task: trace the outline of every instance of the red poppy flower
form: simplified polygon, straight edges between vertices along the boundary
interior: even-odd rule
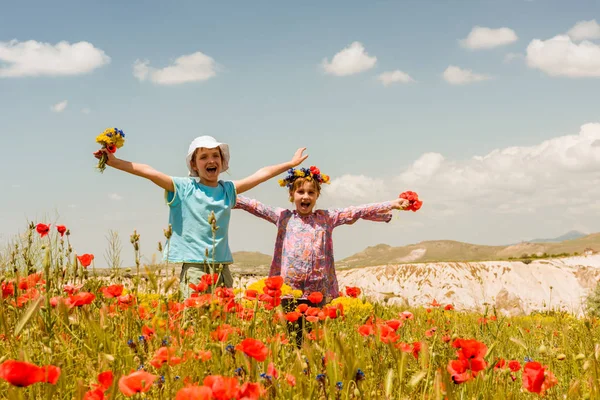
[[[338,308],[336,307],[324,307],[324,309],[323,309],[327,317],[328,317],[331,319],[336,319],[338,316]]]
[[[209,350],[199,350],[196,358],[202,361],[207,361],[211,359],[212,357],[212,352]]]
[[[27,290],[35,287],[39,282],[41,284],[46,282],[42,280],[42,274],[40,273],[33,273],[19,281],[18,288],[22,290]]]
[[[375,334],[375,330],[373,325],[371,323],[367,323],[367,324],[362,325],[358,328],[358,332],[363,336],[367,337]]]
[[[153,382],[159,377],[143,370],[139,370],[131,373],[120,378],[118,383],[119,389],[124,395],[128,397],[132,396],[137,393],[143,393],[147,392],[151,389]]]
[[[201,277],[201,282],[202,282],[209,286],[216,284],[218,281],[218,274],[216,273],[212,273],[214,274],[206,274]]]
[[[361,293],[361,289],[357,287],[346,287],[346,291],[345,289],[347,295],[353,298],[357,298]]]
[[[394,329],[389,326],[384,324],[379,326],[379,338],[382,343],[395,343],[400,337],[400,336],[396,334]]]
[[[275,378],[279,378],[279,374],[275,367],[275,364],[272,362],[271,361],[268,365],[267,370],[267,374]]]
[[[273,276],[265,279],[265,285],[268,289],[277,290],[281,289],[282,285],[283,285],[284,281],[282,276]]]
[[[397,329],[403,325],[403,322],[401,320],[397,320],[393,319],[391,320],[385,321],[385,324],[389,326],[396,331],[397,331]]]
[[[78,285],[66,284],[63,287],[63,291],[68,294],[71,295],[75,294],[76,293],[81,289],[82,285]]]
[[[269,351],[265,344],[259,340],[251,338],[245,338],[241,343],[236,346],[236,350],[237,349],[243,352],[250,357],[262,362],[262,361],[266,360]]]
[[[62,225],[56,225],[56,228],[62,238],[63,236],[67,230],[66,226]]]
[[[218,375],[211,375],[204,378],[203,383],[206,386],[210,387],[212,391],[213,398],[221,400],[228,400],[237,397],[239,390],[239,382],[236,378],[232,377],[225,377]]]
[[[36,226],[36,230],[40,235],[40,237],[44,237],[44,236],[48,235],[51,226],[50,224],[46,225],[47,224],[38,223]]]
[[[94,255],[92,254],[84,254],[80,256],[77,256],[77,258],[83,267],[87,268],[91,263],[94,259]]]
[[[245,295],[244,297],[249,300],[254,300],[256,299],[258,295],[258,291],[250,289],[249,289],[245,291]]]
[[[166,363],[171,366],[179,364],[184,360],[180,357],[175,356],[173,355],[177,352],[175,347],[168,348],[164,346],[156,351],[152,360],[150,360],[150,364],[156,368],[160,368],[162,365]]]
[[[322,302],[323,298],[323,294],[320,292],[312,292],[307,298],[310,302],[314,304],[318,304]]]
[[[117,149],[116,145],[112,144],[110,144],[106,146],[107,151],[110,153],[115,153]]]
[[[522,374],[523,387],[530,392],[539,393],[537,394],[543,395],[545,391],[558,383],[556,377],[549,371],[547,371],[547,367],[543,366],[538,362],[527,362],[523,368],[523,376]]]
[[[208,287],[209,285],[204,282],[201,281],[197,284],[189,283],[189,286],[194,292],[201,293],[208,289]]]
[[[15,286],[14,282],[10,281],[5,282],[7,281],[1,283],[2,294],[2,298],[4,299],[8,297],[13,296],[15,291]]]
[[[454,306],[451,304],[447,304],[444,308],[444,310],[449,311],[454,310]]]
[[[70,295],[66,302],[68,306],[73,307],[77,306],[78,307],[89,304],[94,300],[96,296],[92,293],[86,292],[81,292],[71,296]]]
[[[228,336],[233,333],[239,333],[239,329],[231,326],[227,324],[222,324],[218,326],[217,326],[216,330],[212,332],[211,333],[211,337],[213,340],[217,340],[222,342],[227,341]]]
[[[494,367],[494,370],[500,370],[506,367],[506,360],[502,358],[500,359],[499,359]]]
[[[83,400],[104,400],[105,398],[104,392],[102,389],[98,388],[96,389],[90,390],[85,393],[83,397]]]
[[[291,386],[293,387],[296,386],[296,380],[295,376],[289,373],[287,373],[285,377],[286,382]]]
[[[108,371],[103,372],[98,375],[97,379],[101,388],[106,391],[107,390],[111,387],[113,382],[114,376],[112,371],[108,370]]]
[[[315,166],[310,166],[309,169],[311,173],[311,174],[315,175],[319,175],[320,173],[320,169]]]
[[[261,398],[265,391],[259,383],[245,382],[242,386],[239,391],[239,395],[238,395],[240,399],[251,400],[257,400]]]
[[[189,386],[179,390],[176,395],[175,400],[209,400],[213,399],[212,394],[213,393],[211,388],[207,386]]]
[[[303,303],[301,304],[300,304],[296,307],[296,311],[297,311],[301,313],[307,312],[305,311],[310,307],[307,304]]]
[[[404,311],[400,314],[400,318],[404,320],[414,319],[414,314],[408,311]]]
[[[285,318],[287,321],[292,323],[297,321],[302,315],[300,312],[294,311],[286,314],[285,313]]]
[[[116,284],[105,287],[104,286],[101,290],[102,293],[105,298],[113,298],[121,296],[124,288],[124,286],[119,284]]]
[[[509,368],[512,372],[516,372],[520,370],[521,369],[521,365],[519,361],[515,360],[511,360],[508,362],[508,366]]]
[[[53,384],[56,384],[60,376],[61,371],[58,367],[51,365],[40,367],[30,363],[13,360],[5,360],[0,366],[0,377],[14,386],[25,387],[40,382],[45,382]]]
[[[274,297],[281,297],[282,293],[283,292],[279,289],[269,289],[269,288],[265,286],[263,289],[263,292],[269,296]]]
[[[417,360],[422,347],[422,343],[420,342],[414,342],[413,344],[412,351],[413,357]]]

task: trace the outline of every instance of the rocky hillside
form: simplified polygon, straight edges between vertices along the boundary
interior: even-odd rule
[[[583,309],[584,299],[596,285],[600,276],[600,255],[591,255],[558,259],[535,260],[528,264],[518,261],[460,262],[447,262],[412,264],[392,264],[381,266],[352,269],[338,272],[340,287],[357,286],[361,288],[366,296],[375,301],[408,306],[426,306],[435,299],[442,304],[452,303],[457,309],[484,310],[486,306],[493,307],[503,313],[514,315],[553,309],[560,309],[579,315]]]

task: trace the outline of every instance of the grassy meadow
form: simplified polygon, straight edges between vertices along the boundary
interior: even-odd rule
[[[99,276],[90,255],[76,255],[69,243],[69,232],[47,231],[31,224],[25,234],[17,238],[0,256],[2,295],[0,306],[0,397],[10,399],[377,399],[524,399],[531,398],[566,399],[600,398],[600,332],[598,319],[590,318],[579,319],[563,312],[548,312],[509,318],[488,309],[484,314],[454,311],[452,304],[431,303],[428,307],[404,309],[371,303],[360,294],[360,288],[345,288],[343,296],[322,307],[302,306],[286,312],[280,305],[281,297],[297,295],[278,279],[260,280],[245,288],[227,289],[214,287],[209,279],[195,287],[194,297],[181,300],[174,265],[161,265],[147,268],[139,263],[139,237],[134,233],[129,240],[138,264],[126,273],[116,267]],[[117,260],[119,247],[112,243],[107,253]],[[300,321],[305,321],[302,343],[296,337]]]

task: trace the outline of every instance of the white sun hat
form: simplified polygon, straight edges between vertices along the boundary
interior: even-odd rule
[[[186,163],[189,171],[189,176],[196,177],[198,176],[197,172],[192,169],[191,164],[192,158],[194,151],[198,148],[204,148],[211,149],[219,147],[221,151],[222,155],[222,168],[221,172],[225,172],[229,167],[229,161],[230,157],[229,148],[228,144],[224,143],[217,142],[216,139],[210,136],[200,136],[193,140],[189,147],[188,152],[186,159]]]

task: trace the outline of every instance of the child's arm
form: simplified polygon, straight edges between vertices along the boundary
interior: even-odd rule
[[[303,155],[303,153],[306,148],[299,148],[296,152],[291,160],[281,164],[264,167],[260,169],[250,176],[234,182],[237,194],[240,194],[251,189],[259,184],[280,174],[291,168],[292,168],[302,163],[309,155]]]
[[[329,210],[329,214],[332,219],[332,225],[335,227],[344,224],[352,224],[361,218],[367,220],[379,222],[389,222],[392,217],[391,209],[395,209],[404,210],[409,204],[408,200],[398,198],[391,201],[380,203],[375,203],[358,206],[354,206],[342,209]]]
[[[160,187],[170,192],[174,192],[175,188],[171,177],[154,169],[148,165],[131,162],[119,159],[105,149],[101,149],[95,152],[94,151],[94,156],[99,159],[105,154],[107,158],[106,165],[129,173],[138,176],[148,179]]]
[[[274,208],[266,205],[256,200],[248,198],[244,196],[237,196],[236,203],[233,209],[241,209],[246,211],[256,216],[274,224],[277,224],[279,217],[284,209],[282,208]]]

